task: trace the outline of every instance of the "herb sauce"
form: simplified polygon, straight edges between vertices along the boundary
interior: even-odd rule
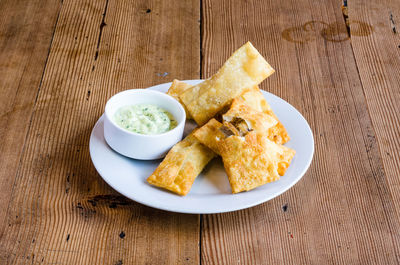
[[[131,105],[122,107],[117,110],[114,116],[114,120],[117,125],[129,131],[141,134],[151,135],[164,133],[176,127],[177,123],[172,114],[165,110],[155,105],[147,104],[139,104],[137,105]]]

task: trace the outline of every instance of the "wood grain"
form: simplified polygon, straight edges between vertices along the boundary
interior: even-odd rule
[[[342,264],[400,264],[400,226],[399,222],[400,182],[400,92],[400,10],[396,1],[375,2],[358,0],[349,1],[350,36],[346,28],[339,1],[270,1],[255,0],[237,1],[163,1],[159,0],[119,1],[100,0],[94,1],[0,1],[0,123],[0,254],[0,264]],[[315,138],[315,156],[310,170],[294,188],[273,200],[256,207],[232,213],[203,216],[201,223],[199,216],[168,213],[142,206],[120,195],[103,182],[93,167],[88,152],[89,135],[94,124],[103,111],[106,100],[112,95],[122,90],[168,82],[175,78],[188,79],[211,76],[235,50],[249,39],[277,71],[261,87],[283,98],[300,110],[310,124]]]
[[[234,50],[250,40],[276,69],[276,73],[262,84],[263,88],[285,99],[299,110],[310,123],[315,139],[315,154],[312,166],[302,180],[292,189],[274,200],[250,209],[232,213],[204,216],[202,231],[202,259],[205,264],[360,264],[397,264],[399,256],[399,220],[394,210],[396,202],[391,195],[390,183],[386,177],[364,95],[364,92],[342,14],[340,1],[220,1],[204,0],[203,5],[203,72],[206,77],[211,76]]]
[[[352,38],[352,45],[355,57],[373,126],[379,148],[379,153],[382,158],[385,172],[389,185],[389,189],[395,203],[393,211],[393,215],[400,219],[400,115],[400,7],[398,2],[394,1],[367,2],[361,1],[350,1],[349,6],[349,20],[353,22],[350,27]],[[365,25],[360,23],[365,23],[371,26],[372,34],[366,35],[366,30]],[[400,236],[397,231],[397,237]],[[394,242],[398,243],[399,239]]]
[[[37,94],[50,46],[60,6],[58,1],[31,1],[27,2],[19,1],[0,1],[0,89],[1,93],[0,102],[0,170],[0,206],[0,239],[6,228],[6,222],[5,218],[11,195],[12,189],[19,163]]]
[[[175,1],[167,3],[159,0],[145,1],[72,1],[64,0],[62,5],[51,48],[21,161],[20,169],[17,174],[6,219],[6,228],[0,240],[0,264],[26,263],[39,264],[189,264],[199,263],[199,217],[195,215],[174,214],[144,207],[119,195],[101,180],[90,160],[88,146],[91,129],[102,113],[107,99],[119,91],[131,88],[142,87],[170,81],[174,78],[190,79],[199,77],[200,53],[199,36],[199,5],[197,1]]]

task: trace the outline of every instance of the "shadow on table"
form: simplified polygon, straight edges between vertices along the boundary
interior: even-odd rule
[[[85,218],[92,218],[99,214],[113,217],[118,216],[123,218],[128,215],[130,219],[135,219],[135,217],[150,218],[156,217],[160,222],[164,221],[168,221],[171,216],[185,216],[190,218],[197,215],[180,214],[163,211],[142,205],[131,200],[120,194],[108,185],[98,174],[92,163],[89,152],[89,140],[92,126],[88,126],[85,130],[72,137],[63,143],[53,144],[52,152],[48,156],[51,161],[51,174],[47,174],[49,178],[47,181],[54,183],[47,186],[56,189],[51,191],[53,193],[62,193],[64,198],[68,203],[72,203],[72,207],[77,211]]]

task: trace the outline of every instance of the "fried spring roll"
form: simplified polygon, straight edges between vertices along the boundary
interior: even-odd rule
[[[229,128],[212,118],[209,122],[197,130],[194,135],[199,141],[213,150],[221,156],[228,176],[232,191],[234,193],[251,190],[257,187],[273,181],[278,180],[280,175],[283,175],[290,164],[295,152],[295,151],[289,148],[275,143],[267,138],[265,133],[261,133],[254,130],[249,132],[244,136],[238,136],[233,132],[229,133]]]
[[[276,118],[263,112],[258,111],[247,105],[242,101],[235,98],[228,112],[222,115],[224,123],[229,123],[233,125],[233,127],[237,127],[239,134],[236,133],[236,135],[245,135],[248,131],[254,130],[260,132],[267,132],[270,128],[275,126],[278,122]]]
[[[213,117],[225,107],[231,103],[233,99],[241,94],[244,89],[257,85],[274,72],[273,69],[253,46],[249,41],[240,48],[229,58],[218,72],[210,78],[192,87],[187,89],[184,93],[179,96],[191,115],[198,125],[203,125]]]
[[[189,88],[193,86],[191,85],[186,83],[178,80],[176,79],[174,79],[171,85],[171,86],[167,92],[167,94],[173,97],[180,102],[183,107],[185,110],[187,119],[191,119],[190,113],[188,111],[186,107],[181,100],[179,96]]]
[[[215,155],[215,153],[207,147],[200,143],[191,132],[185,139],[178,143],[170,150],[165,158],[153,173],[147,180],[151,184],[169,190],[180,195],[185,195],[189,192],[194,181],[208,163]]]
[[[278,180],[285,172],[291,161],[295,153],[292,149],[277,144],[271,141],[264,135],[253,131],[242,137],[236,135],[229,137],[222,141],[219,148],[233,193],[236,193],[253,189],[264,184]]]
[[[278,144],[283,144],[289,141],[290,138],[284,126],[279,120],[266,100],[257,85],[252,87],[247,89],[239,96],[234,101],[241,102],[246,105],[256,110],[267,114],[272,116],[277,120],[277,124],[268,130],[268,138]]]

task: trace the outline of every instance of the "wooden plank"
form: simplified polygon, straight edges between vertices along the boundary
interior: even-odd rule
[[[369,111],[379,147],[379,152],[383,160],[384,170],[387,177],[391,194],[396,203],[395,206],[396,215],[399,216],[400,210],[400,96],[400,7],[398,2],[394,1],[349,1],[349,17],[352,40],[352,45],[354,53]]]
[[[143,1],[74,1],[64,0],[62,6],[42,84],[31,125],[7,216],[7,228],[0,240],[1,252],[1,264],[21,263],[66,264],[191,264],[199,262],[199,217],[195,215],[174,214],[144,207],[119,195],[101,180],[90,160],[88,146],[91,129],[103,111],[106,100],[112,95],[125,89],[147,86],[170,81],[174,78],[199,78],[199,3],[195,1],[179,1],[167,2],[159,0]]]
[[[0,1],[0,89],[1,93],[0,104],[0,210],[0,239],[6,228],[6,210],[10,201],[11,193],[29,125],[30,120],[50,46],[60,7],[59,1],[34,1]]]
[[[261,87],[283,98],[300,110],[309,122],[315,137],[315,156],[311,167],[302,180],[292,189],[275,199],[259,206],[238,212],[204,216],[202,235],[202,259],[205,264],[221,263],[226,264],[392,264],[398,263],[399,243],[399,219],[394,211],[395,205],[385,173],[366,104],[364,95],[341,10],[340,1],[221,1],[203,0],[203,72],[206,78],[214,73],[232,52],[249,39],[277,70]]]

